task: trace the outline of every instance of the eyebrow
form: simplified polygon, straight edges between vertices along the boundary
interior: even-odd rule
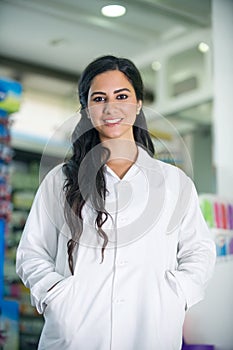
[[[131,92],[130,89],[126,88],[121,88],[116,90],[112,93],[116,94],[120,92],[125,91]],[[101,91],[96,91],[92,93],[91,96],[91,97],[95,95],[106,95],[106,93]]]

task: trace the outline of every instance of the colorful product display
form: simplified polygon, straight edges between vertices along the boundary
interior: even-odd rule
[[[19,108],[20,100],[22,89],[21,85],[17,82],[7,79],[0,78],[0,348],[6,350],[19,349],[19,306],[17,302],[3,299],[4,293],[4,268],[5,246],[5,240],[8,230],[8,225],[11,218],[12,206],[11,199],[10,172],[9,168],[13,153],[10,144],[11,137],[10,134],[10,114],[17,111]]]
[[[233,201],[227,200],[211,194],[207,194],[205,195],[200,195],[200,203],[201,207],[204,217],[214,236],[216,247],[217,257],[233,258]]]
[[[17,169],[17,161],[15,161],[15,155],[17,151],[13,152],[10,144],[11,140],[11,119],[10,114],[17,111],[19,108],[22,89],[20,84],[12,80],[0,78],[0,200],[0,281],[0,349],[8,350],[27,350],[36,349],[43,324],[43,319],[30,304],[30,299],[29,290],[24,287],[16,274],[15,267],[15,258],[16,250],[34,195],[34,191],[27,179],[32,177],[28,170],[18,181],[20,186],[17,187],[14,181],[15,173],[19,174],[21,169]],[[14,155],[14,161],[12,166],[12,159]]]

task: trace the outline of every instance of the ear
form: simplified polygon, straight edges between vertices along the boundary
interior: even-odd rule
[[[137,103],[137,109],[136,114],[139,115],[142,107],[142,100],[139,100]]]

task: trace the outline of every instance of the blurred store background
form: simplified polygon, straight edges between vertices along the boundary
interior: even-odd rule
[[[78,111],[77,82],[81,72],[88,63],[98,56],[111,54],[132,59],[141,71],[145,87],[145,110],[150,131],[153,135],[158,158],[180,167],[193,178],[198,191],[203,212],[215,240],[218,256],[215,274],[207,290],[206,299],[188,311],[184,328],[184,339],[191,349],[206,349],[233,350],[233,185],[233,117],[233,100],[232,91],[233,67],[232,63],[233,53],[233,0],[84,0],[0,0],[0,198],[0,254],[0,350],[35,349],[44,319],[31,307],[29,294],[19,281],[15,273],[15,256],[16,248],[36,190],[43,175],[56,164],[63,161],[70,149],[70,135],[79,117]],[[126,12],[115,18],[116,13],[102,14],[105,5],[121,5]]]

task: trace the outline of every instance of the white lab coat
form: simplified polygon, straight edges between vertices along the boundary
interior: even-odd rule
[[[182,171],[175,167],[151,158],[146,151],[139,147],[139,154],[136,162],[121,181],[111,169],[106,166],[105,171],[108,193],[105,206],[111,215],[103,227],[109,238],[109,242],[104,255],[104,260],[101,264],[101,249],[103,241],[95,231],[95,211],[89,202],[83,208],[84,225],[78,253],[75,254],[75,267],[74,276],[70,274],[67,258],[67,243],[71,236],[68,226],[65,222],[63,210],[64,202],[62,165],[57,166],[46,176],[37,193],[17,251],[17,272],[25,284],[31,291],[32,303],[40,313],[44,313],[45,323],[40,340],[39,350],[177,350],[181,347],[183,323],[186,309],[202,299],[207,282],[212,274],[215,260],[215,246],[201,213],[195,188],[192,182]],[[46,290],[59,281],[57,285],[49,291]]]

